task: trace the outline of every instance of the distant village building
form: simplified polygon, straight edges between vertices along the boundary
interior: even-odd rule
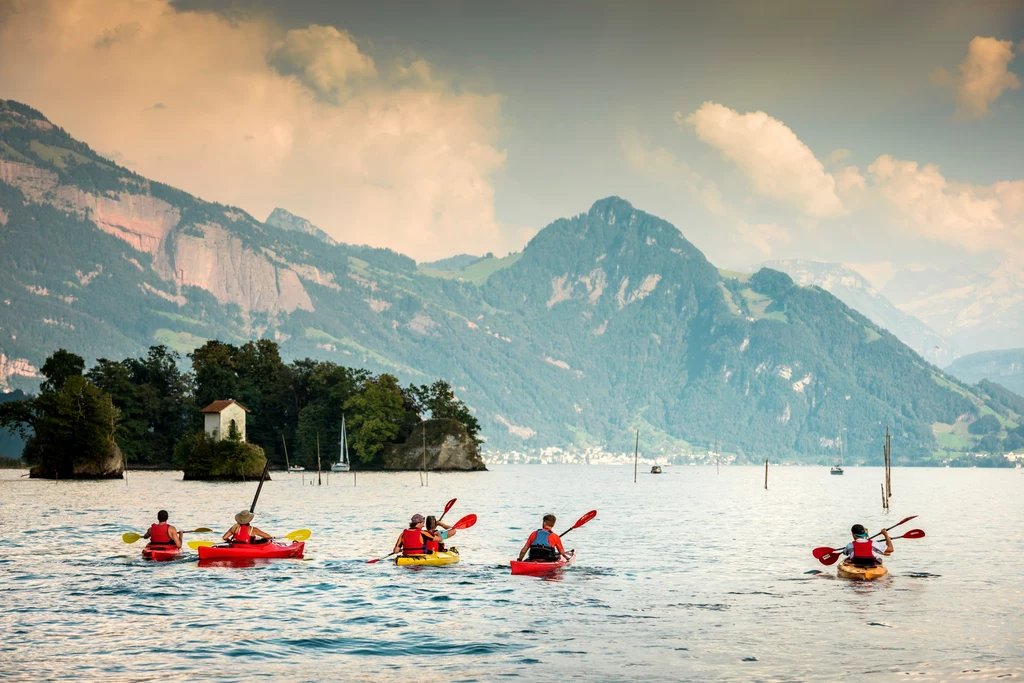
[[[242,441],[246,441],[246,413],[251,412],[247,408],[233,399],[215,401],[202,409],[205,419],[205,431],[218,441],[227,438],[231,431],[232,426],[236,429]]]

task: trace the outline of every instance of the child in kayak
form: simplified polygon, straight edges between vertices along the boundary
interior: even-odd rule
[[[255,515],[247,510],[243,511],[235,515],[235,524],[222,536],[223,540],[233,543],[248,543],[252,544],[269,542],[273,537],[250,524]]]
[[[400,552],[404,555],[422,555],[432,553],[432,548],[441,541],[440,535],[424,530],[424,517],[416,513],[411,519],[409,528],[403,531],[397,541],[392,554]]]
[[[428,548],[437,552],[445,552],[444,541],[456,534],[457,530],[451,529],[451,526],[438,521],[435,516],[426,516],[426,527],[427,532],[435,536],[438,540],[428,543]]]
[[[556,561],[562,558],[569,559],[565,552],[560,537],[551,530],[556,522],[556,517],[550,513],[543,517],[542,528],[531,533],[526,543],[521,550],[518,558],[519,562],[529,553],[528,561],[538,561],[547,562]]]
[[[167,510],[161,510],[157,512],[158,523],[152,525],[143,536],[144,539],[149,539],[150,545],[162,545],[180,548],[182,544],[181,536],[174,526],[168,524],[168,520],[169,516]]]
[[[856,566],[865,567],[875,567],[881,564],[879,556],[890,556],[894,550],[892,542],[887,530],[883,529],[884,542],[869,540],[868,531],[862,524],[856,524],[850,529],[854,540],[844,548],[843,553],[849,559],[845,560]]]

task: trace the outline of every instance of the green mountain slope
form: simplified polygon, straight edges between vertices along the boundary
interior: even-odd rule
[[[277,340],[287,358],[313,357],[398,374],[404,383],[446,377],[475,412],[492,448],[601,447],[614,451],[632,450],[632,429],[640,427],[646,449],[674,453],[704,450],[715,440],[744,459],[833,460],[842,424],[849,459],[878,462],[885,425],[893,426],[896,462],[928,462],[979,447],[983,438],[1006,440],[1022,419],[1011,403],[942,373],[892,336],[821,289],[795,286],[787,275],[766,269],[751,276],[721,274],[675,227],[616,198],[601,199],[587,213],[553,222],[517,254],[418,267],[412,259],[388,250],[322,242],[320,230],[295,218],[281,228],[259,222],[238,208],[205,202],[106,161],[26,106],[0,100],[0,388],[33,388],[34,369],[51,350],[63,346],[89,359],[140,354],[150,344],[163,343],[185,352],[212,337],[234,342],[263,336]],[[967,426],[987,413],[1001,419],[996,436],[970,434]]]

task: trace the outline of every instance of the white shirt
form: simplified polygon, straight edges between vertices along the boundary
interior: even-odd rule
[[[872,549],[875,554],[881,556],[887,548],[887,544],[883,541],[872,541]],[[843,551],[843,554],[852,559],[854,553],[853,546],[853,542],[849,542]]]

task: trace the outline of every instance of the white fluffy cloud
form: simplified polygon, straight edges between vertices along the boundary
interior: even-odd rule
[[[814,217],[830,217],[845,214],[845,208],[836,191],[836,180],[795,133],[782,122],[761,111],[743,114],[717,103],[705,102],[699,109],[686,117],[677,111],[674,118],[680,127],[691,126],[700,139],[718,149],[725,158],[733,162],[748,176],[757,192],[795,206],[808,215]]]
[[[679,159],[669,150],[663,147],[651,147],[646,139],[634,128],[628,128],[621,139],[624,159],[631,169],[641,174],[670,186],[682,188],[699,199],[706,209],[715,215],[722,216],[730,214],[730,210],[723,202],[717,185],[691,169],[687,163]]]
[[[986,187],[948,181],[934,165],[921,166],[916,162],[895,159],[888,155],[882,155],[868,168],[873,187],[896,213],[902,224],[921,237],[976,251],[1019,247],[1024,237],[1024,181],[1002,182]]]
[[[934,83],[954,89],[958,116],[965,118],[971,117],[976,118],[989,114],[991,105],[1008,89],[1017,89],[1020,85],[1020,81],[1016,75],[1008,70],[1008,66],[1013,57],[1013,45],[1011,41],[1002,41],[995,38],[978,36],[971,40],[966,58],[959,66],[955,74],[941,68],[936,70],[931,77]]]
[[[254,18],[228,20],[213,13],[178,12],[168,0],[11,0],[0,15],[0,94],[36,107],[67,131],[136,171],[210,199],[239,205],[262,219],[277,205],[306,217],[339,240],[390,247],[422,259],[458,252],[502,251],[515,245],[516,235],[496,222],[492,176],[506,161],[498,143],[501,98],[462,91],[438,79],[423,60],[380,68],[345,31],[319,25],[286,32],[269,20]]]

